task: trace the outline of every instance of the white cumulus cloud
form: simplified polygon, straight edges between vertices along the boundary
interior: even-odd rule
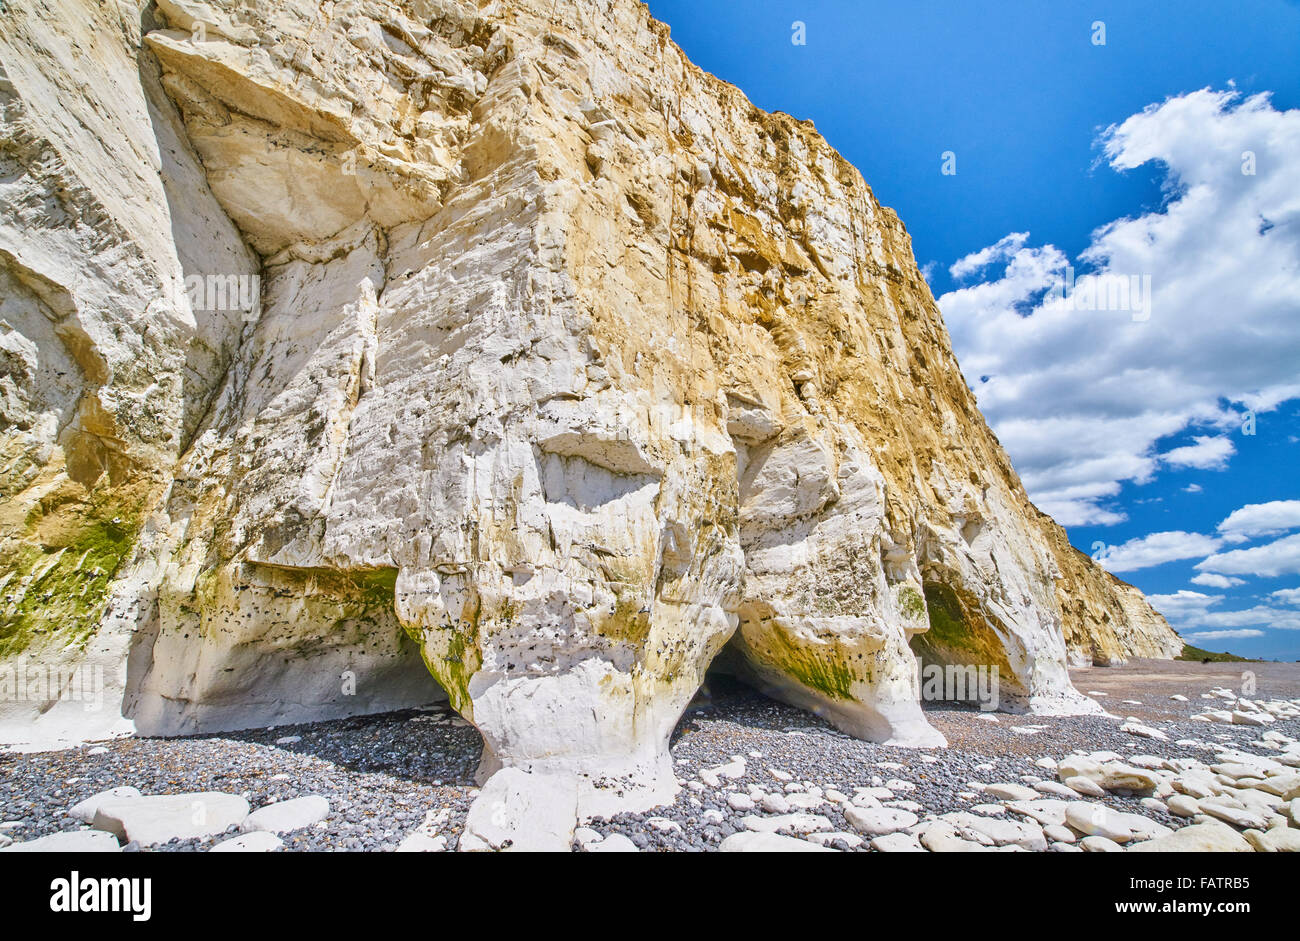
[[[1284,604],[1300,606],[1300,588],[1295,588],[1291,589],[1283,589],[1272,592],[1270,596],[1275,599]]]
[[[1209,627],[1226,628],[1249,626],[1290,630],[1300,630],[1300,611],[1273,608],[1268,606],[1255,606],[1250,608],[1230,611],[1214,611],[1194,616],[1193,620],[1196,625]]]
[[[1253,638],[1265,636],[1263,631],[1252,629],[1242,629],[1238,630],[1231,630],[1198,632],[1187,635],[1187,639],[1197,642],[1214,641],[1219,640]]]
[[[1214,596],[1188,590],[1181,590],[1173,594],[1154,594],[1148,596],[1148,601],[1161,613],[1171,620],[1181,621],[1205,615],[1209,608],[1223,600],[1221,596]]]
[[[1172,561],[1202,557],[1216,549],[1220,543],[1218,539],[1200,534],[1181,531],[1169,531],[1155,533],[1126,542],[1122,545],[1104,548],[1097,561],[1110,572],[1128,572],[1156,566]]]
[[[1193,444],[1172,449],[1160,455],[1161,462],[1173,467],[1204,469],[1222,469],[1226,467],[1229,459],[1235,452],[1235,446],[1229,438],[1221,436],[1195,436]]]
[[[1217,609],[1225,600],[1224,596],[1209,595],[1189,590],[1181,590],[1172,594],[1156,594],[1148,596],[1150,603],[1169,620],[1172,625],[1181,632],[1186,629],[1223,629],[1252,628],[1300,630],[1300,610],[1277,609],[1263,604],[1244,609],[1223,611]]]
[[[1194,584],[1213,588],[1226,589],[1246,584],[1245,580],[1238,578],[1220,575],[1206,572],[1198,574],[1190,580]]]
[[[951,271],[960,280],[982,272],[991,279],[952,291],[938,299],[966,377],[1037,504],[1066,525],[1117,523],[1125,516],[1112,502],[1124,482],[1147,483],[1164,467],[1220,467],[1229,459],[1246,410],[1256,412],[1262,434],[1269,409],[1300,395],[1300,331],[1295,328],[1300,311],[1300,110],[1278,111],[1266,97],[1205,89],[1155,104],[1103,133],[1104,156],[1117,172],[1155,161],[1165,168],[1168,198],[1162,209],[1121,219],[1098,228],[1078,260],[1074,297],[1104,298],[1101,285],[1150,284],[1140,310],[1078,309],[1089,306],[1043,297],[1059,282],[1070,259],[1054,245],[1033,246],[1026,233],[1016,233],[953,264]],[[1161,453],[1161,442],[1191,433],[1194,442]]]
[[[950,267],[950,273],[953,278],[960,280],[982,271],[996,262],[1012,259],[1024,246],[1029,236],[1028,232],[1010,234],[994,244],[962,258]]]
[[[1221,574],[1266,577],[1275,577],[1292,574],[1300,574],[1300,532],[1263,545],[1246,549],[1237,549],[1211,555],[1195,566],[1196,570]]]
[[[1243,542],[1255,537],[1280,535],[1293,529],[1300,529],[1300,500],[1284,500],[1244,506],[1232,513],[1219,524],[1218,531],[1228,542]]]

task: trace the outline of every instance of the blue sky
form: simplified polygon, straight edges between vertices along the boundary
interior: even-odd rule
[[[859,0],[650,0],[649,6],[695,63],[740,87],[758,106],[808,119],[860,170],[880,200],[900,213],[947,322],[968,380],[1038,504],[1066,524],[1074,544],[1150,594],[1176,627],[1200,646],[1263,657],[1300,658],[1300,228],[1300,2],[1263,0],[1226,7],[1206,2],[863,2]],[[1042,307],[1044,291],[1059,282],[1068,264],[1083,281],[1121,278],[1137,291],[1147,277],[1147,303],[1120,312]],[[956,154],[956,175],[940,173],[945,150]],[[803,23],[806,45],[792,44],[795,21]]]

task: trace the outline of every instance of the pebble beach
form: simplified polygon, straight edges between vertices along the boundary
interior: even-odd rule
[[[1158,847],[1185,827],[1228,848],[1293,851],[1300,833],[1300,666],[1293,664],[1207,664],[1136,661],[1124,667],[1073,671],[1074,684],[1104,706],[1109,715],[1050,717],[989,713],[950,704],[931,704],[926,716],[950,743],[943,749],[907,749],[851,739],[816,716],[772,700],[726,677],[714,677],[681,720],[670,745],[680,788],[674,804],[649,812],[588,821],[574,833],[574,851],[836,850],[858,852],[921,851],[1125,851],[1147,842]],[[319,723],[177,739],[122,738],[53,752],[0,753],[0,842],[10,851],[58,834],[91,835],[106,828],[92,816],[97,796],[121,787],[146,795],[220,794],[244,801],[252,815],[217,832],[147,843],[125,840],[120,850],[154,852],[265,848],[277,851],[450,851],[456,848],[471,803],[481,740],[475,729],[445,707]]]

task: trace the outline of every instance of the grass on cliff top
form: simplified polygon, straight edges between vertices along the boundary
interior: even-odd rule
[[[1255,662],[1250,659],[1225,652],[1221,653],[1211,652],[1185,643],[1180,655],[1175,658],[1176,660],[1202,662],[1206,660],[1213,662]]]

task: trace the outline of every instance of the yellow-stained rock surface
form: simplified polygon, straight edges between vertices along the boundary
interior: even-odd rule
[[[808,123],[755,109],[739,90],[695,68],[635,0],[333,0],[46,0],[8,0],[0,34],[0,287],[0,658],[106,667],[123,716],[143,732],[172,733],[332,716],[426,701],[438,685],[485,737],[484,774],[501,767],[577,777],[580,814],[654,805],[674,793],[667,737],[724,645],[750,680],[862,737],[920,747],[943,744],[920,710],[917,662],[997,667],[1003,707],[1048,714],[1099,709],[1070,686],[1066,665],[1175,655],[1182,644],[1136,590],[1099,569],[1032,505],[965,382],[901,221]],[[3,703],[5,736],[22,740],[38,708]],[[44,719],[53,734],[76,734],[77,712],[55,708]]]

